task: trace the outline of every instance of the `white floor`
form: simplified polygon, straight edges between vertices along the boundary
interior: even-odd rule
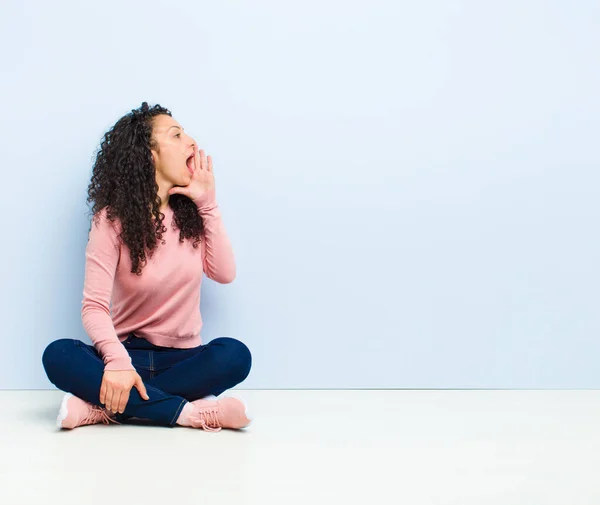
[[[100,425],[59,432],[54,425],[61,393],[56,391],[0,391],[0,503],[10,505],[47,504],[75,505],[116,503],[165,504],[365,504],[508,505],[563,505],[600,504],[600,391],[428,391],[392,390],[262,391],[232,390],[247,401],[255,420],[247,430],[211,433],[200,430],[123,425]]]

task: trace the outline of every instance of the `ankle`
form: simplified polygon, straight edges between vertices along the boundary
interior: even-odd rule
[[[194,407],[191,402],[187,402],[184,406],[176,422],[177,425],[189,427],[191,423],[189,419],[190,415],[194,412]]]

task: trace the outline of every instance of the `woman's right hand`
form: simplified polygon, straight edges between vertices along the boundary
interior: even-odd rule
[[[100,402],[104,405],[106,409],[115,413],[123,413],[129,399],[131,388],[135,386],[142,398],[149,401],[146,389],[140,376],[135,370],[125,370],[123,371],[104,371],[100,392]]]

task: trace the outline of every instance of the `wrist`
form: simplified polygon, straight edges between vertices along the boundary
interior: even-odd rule
[[[197,198],[193,199],[193,201],[197,207],[200,211],[207,210],[211,210],[217,206],[216,197],[214,190],[212,190],[204,193]]]
[[[115,358],[109,361],[105,364],[104,371],[120,371],[131,370],[135,371],[135,367],[132,364],[130,356],[129,358]]]

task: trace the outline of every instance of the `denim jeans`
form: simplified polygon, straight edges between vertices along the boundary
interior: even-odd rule
[[[129,399],[123,414],[116,414],[117,422],[126,422],[131,418],[149,420],[154,424],[173,426],[186,402],[195,400],[211,394],[216,396],[245,380],[250,371],[252,358],[249,349],[241,341],[228,337],[220,337],[198,347],[183,349],[156,346],[131,332],[123,343],[132,359],[132,363],[143,381],[150,399],[143,400],[134,386],[131,390]],[[43,353],[42,362],[49,380],[58,388],[95,405],[100,405],[99,395],[104,371],[104,364],[95,347],[74,339],[59,339],[49,344]]]

